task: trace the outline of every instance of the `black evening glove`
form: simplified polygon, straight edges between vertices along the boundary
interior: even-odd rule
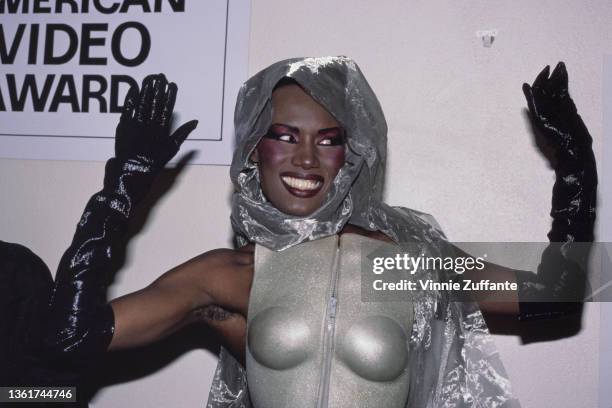
[[[526,97],[530,114],[536,130],[541,133],[547,144],[553,148],[554,154],[552,162],[556,177],[553,189],[551,215],[553,219],[552,228],[548,235],[550,244],[543,253],[537,275],[527,272],[518,272],[517,278],[521,320],[563,316],[581,311],[586,285],[586,268],[589,246],[584,243],[592,242],[596,210],[597,171],[592,146],[592,139],[568,92],[568,77],[564,63],[560,61],[550,76],[548,66],[538,75],[532,86],[523,83],[523,91]]]
[[[128,92],[115,138],[115,157],[109,160],[106,165],[103,189],[91,197],[77,226],[73,241],[60,261],[50,302],[50,308],[44,340],[46,351],[56,355],[76,357],[81,362],[106,350],[111,342],[114,330],[114,316],[111,306],[106,300],[106,289],[110,282],[117,249],[121,246],[135,207],[146,195],[155,177],[178,151],[181,144],[197,125],[197,121],[189,121],[170,135],[169,127],[178,88],[161,74],[144,78],[140,94],[134,87]]]

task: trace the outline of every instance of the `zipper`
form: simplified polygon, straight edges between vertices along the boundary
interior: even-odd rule
[[[331,273],[329,294],[328,292],[325,320],[325,327],[323,341],[323,353],[317,402],[317,408],[327,408],[329,401],[329,385],[332,359],[335,344],[334,343],[336,321],[337,303],[337,286],[339,271],[340,243],[341,236],[338,236],[337,246]]]

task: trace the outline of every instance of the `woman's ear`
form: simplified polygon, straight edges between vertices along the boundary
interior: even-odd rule
[[[254,149],[250,156],[250,161],[257,164],[258,162],[259,164],[259,155],[257,149]]]

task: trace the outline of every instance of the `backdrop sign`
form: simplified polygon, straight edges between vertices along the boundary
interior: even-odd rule
[[[199,125],[184,146],[182,151],[197,150],[196,164],[230,164],[233,145],[233,109],[238,89],[247,76],[250,4],[248,0],[0,0],[0,155],[5,158],[89,160],[105,160],[112,155],[114,132],[123,100],[130,86],[141,83],[142,78],[151,73],[165,73],[168,79],[177,83],[179,90],[175,111],[174,127],[187,120],[198,119]]]

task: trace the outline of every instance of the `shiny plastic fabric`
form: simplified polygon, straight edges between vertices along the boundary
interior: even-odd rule
[[[107,161],[104,189],[95,194],[89,201],[79,222],[71,245],[61,258],[50,303],[50,312],[46,330],[45,345],[48,352],[75,357],[82,360],[95,356],[105,351],[110,343],[114,330],[114,317],[112,309],[106,300],[106,288],[109,284],[115,250],[126,232],[129,219],[133,212],[133,208],[146,192],[154,176],[152,167],[134,162],[122,162],[115,159]]]
[[[91,197],[77,225],[73,240],[60,261],[50,302],[50,311],[45,330],[44,341],[47,352],[63,357],[69,356],[82,363],[106,351],[112,339],[114,328],[114,317],[112,308],[106,300],[106,289],[110,282],[114,264],[117,260],[116,252],[120,249],[130,220],[134,214],[136,205],[144,198],[157,174],[176,153],[186,137],[197,125],[196,120],[186,123],[170,135],[169,120],[174,106],[177,88],[175,84],[169,83],[162,74],[145,77],[140,94],[135,87],[128,92],[115,139],[115,158],[109,160],[106,165],[103,189]]]
[[[591,137],[568,92],[568,76],[564,63],[560,61],[549,77],[549,67],[544,68],[532,85],[524,84],[523,88],[534,125],[554,152],[552,163],[557,177],[553,188],[551,216],[554,220],[548,236],[551,242],[544,253],[536,275],[528,272],[517,273],[517,278],[521,320],[551,318],[580,312],[585,294],[588,246],[573,243],[592,242],[596,210],[597,175]]]
[[[386,122],[376,97],[355,62],[346,57],[324,57],[291,59],[278,62],[260,72],[247,81],[239,92],[235,115],[235,127],[238,141],[230,172],[235,189],[232,206],[232,225],[240,243],[250,241],[274,250],[281,250],[302,242],[338,233],[347,222],[369,230],[380,230],[396,242],[419,242],[425,254],[441,254],[448,251],[446,239],[435,222],[428,222],[424,215],[408,209],[392,208],[381,201],[386,157]],[[410,376],[407,407],[516,407],[518,403],[511,393],[509,382],[480,311],[475,303],[453,302],[449,293],[441,292],[422,297],[415,305],[415,320],[409,343],[409,371],[420,375]],[[288,216],[275,209],[262,195],[257,167],[248,158],[261,137],[267,132],[271,119],[271,95],[274,87],[283,76],[293,78],[317,101],[330,112],[346,131],[348,145],[345,165],[338,174],[321,208],[310,216],[304,218]],[[207,407],[251,407],[244,371],[228,353],[222,352]],[[441,279],[434,275],[422,278]]]

